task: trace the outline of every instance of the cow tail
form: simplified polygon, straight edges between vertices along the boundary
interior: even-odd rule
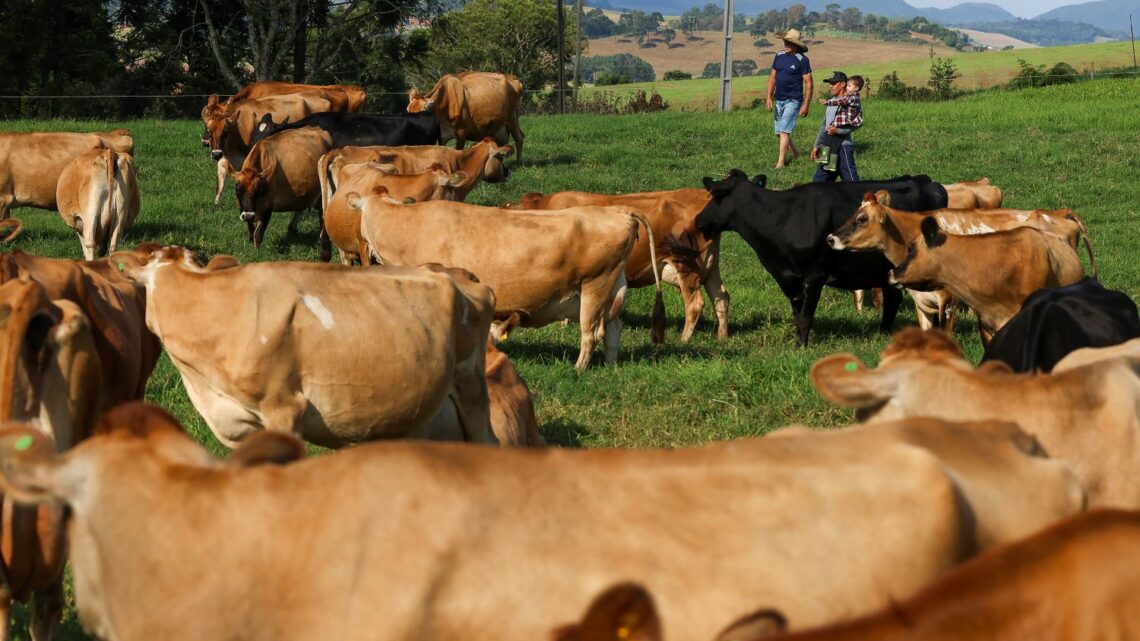
[[[14,218],[8,218],[0,222],[0,233],[8,232],[6,236],[0,237],[0,242],[9,243],[13,242],[23,231],[24,225],[21,220]]]
[[[116,153],[112,150],[108,149],[103,152],[103,158],[107,165],[106,179],[107,181],[107,195],[100,214],[92,228],[93,232],[102,228],[100,223],[107,222],[108,224],[107,229],[113,229],[114,225],[112,218],[114,210],[114,195],[116,184],[115,175],[116,177],[117,162]],[[110,241],[111,234],[109,233],[104,235],[101,249],[105,248]],[[108,252],[104,251],[104,255]]]
[[[332,183],[328,174],[329,156],[329,152],[320,157],[318,164],[318,177],[320,186],[321,200],[321,212],[327,211],[332,195],[331,187]]]
[[[647,233],[651,260],[651,267],[655,281],[655,300],[651,317],[651,339],[654,344],[662,344],[664,340],[666,321],[659,267],[656,256],[655,241],[651,226],[646,216],[640,213],[634,213],[634,217],[645,227]]]
[[[1073,221],[1078,224],[1081,233],[1081,237],[1089,257],[1090,263],[1090,269],[1091,275],[1095,280],[1097,277],[1097,264],[1086,225],[1082,218],[1071,210],[1066,213],[1066,218]]]

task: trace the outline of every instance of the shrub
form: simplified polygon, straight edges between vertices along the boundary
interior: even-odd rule
[[[625,82],[650,82],[656,79],[655,73],[651,64],[643,59],[628,53],[623,53],[610,56],[593,56],[583,57],[581,68],[581,79],[585,82],[597,82],[596,78],[604,74],[613,77],[626,77]]]
[[[596,75],[594,83],[599,86],[605,86],[621,84],[627,84],[631,82],[630,78],[626,76],[606,73]]]
[[[668,46],[669,49],[672,49],[685,47],[685,43],[670,43]]]
[[[772,43],[766,39],[759,39],[753,42],[753,46],[759,48],[764,48],[773,46],[773,43]]]
[[[574,111],[585,113],[609,115],[623,115],[663,111],[668,109],[668,103],[655,91],[648,96],[644,90],[639,90],[631,95],[617,95],[606,92],[595,93],[579,100],[571,106]]]
[[[947,100],[956,96],[953,87],[954,80],[961,77],[952,58],[934,58],[932,47],[931,52],[930,78],[927,83],[938,100]]]
[[[1030,64],[1024,60],[1018,59],[1019,69],[1018,74],[1007,84],[1011,88],[1041,87],[1050,85],[1076,82],[1078,78],[1078,71],[1067,63],[1061,62],[1057,63],[1047,70],[1044,65],[1036,66]]]
[[[692,74],[690,73],[678,70],[671,70],[664,73],[663,80],[667,81],[676,80],[685,80],[692,79]]]

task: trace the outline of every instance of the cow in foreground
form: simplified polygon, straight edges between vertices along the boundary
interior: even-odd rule
[[[993,335],[1017,313],[1028,296],[1039,289],[1070,285],[1084,278],[1084,269],[1075,251],[1060,236],[1026,227],[981,235],[958,235],[944,232],[935,217],[927,216],[920,223],[920,235],[908,244],[905,259],[891,271],[890,281],[911,289],[923,291],[943,289],[976,311],[982,343],[988,344]]]
[[[782,609],[797,625],[816,625],[885,605],[896,595],[911,593],[975,553],[973,516],[952,475],[933,451],[866,430],[734,441],[678,450],[571,450],[474,447],[451,443],[398,442],[352,448],[327,456],[293,462],[301,450],[284,435],[256,434],[237,448],[229,463],[218,461],[160,409],[134,403],[107,415],[95,436],[61,457],[35,430],[9,426],[0,436],[0,469],[7,489],[20,501],[59,501],[73,511],[70,549],[78,611],[88,631],[101,638],[134,641],[168,638],[271,640],[330,639],[382,641],[471,638],[524,641],[544,638],[553,625],[575,618],[598,591],[622,579],[643,582],[661,601],[665,627],[684,639],[710,639],[722,622],[764,603]],[[915,429],[961,432],[980,451],[1000,444],[976,432],[937,422],[916,422]],[[502,605],[522,595],[531,603],[504,616]],[[222,577],[202,573],[208,567],[241,568]],[[203,589],[185,599],[188,584]],[[827,514],[828,528],[819,527],[819,514]]]
[[[0,220],[8,219],[12,207],[33,207],[51,210],[57,210],[57,189],[60,177],[67,165],[78,155],[93,149],[110,149],[120,154],[134,154],[134,142],[127,130],[116,130],[109,132],[79,133],[0,133]]]
[[[736,231],[748,242],[791,304],[800,347],[806,346],[824,284],[847,290],[870,289],[887,285],[891,264],[881,255],[837,252],[829,248],[826,238],[854,215],[865,192],[886,189],[897,206],[917,210],[943,207],[946,201],[945,190],[926,176],[906,177],[880,182],[834,183],[814,183],[783,191],[766,190],[766,177],[761,175],[751,182],[740,169],[733,169],[724,180],[718,181],[705,177],[704,183],[712,198],[696,218],[696,229],[707,236],[714,236],[726,231]],[[885,287],[881,330],[889,331],[901,302],[901,291]]]
[[[893,601],[887,608],[847,621],[781,635],[788,621],[779,610],[769,608],[752,612],[729,625],[712,641],[953,641],[1033,639],[1043,641],[1095,641],[1103,639],[1132,639],[1140,635],[1140,624],[1135,616],[1140,600],[1135,587],[1140,578],[1135,566],[1125,561],[1140,555],[1140,515],[1127,511],[1097,510],[1062,521],[1039,533],[976,558],[902,601]],[[660,641],[679,638],[660,619],[651,593],[639,584],[628,582],[614,585],[598,596],[578,622],[560,627],[550,636],[556,641]]]
[[[1035,436],[1049,455],[1070,464],[1088,492],[1090,505],[1140,509],[1140,483],[1133,472],[1140,463],[1140,363],[1116,358],[1053,374],[1013,374],[1003,365],[987,364],[975,370],[965,359],[960,346],[942,332],[908,328],[899,333],[884,351],[878,368],[868,369],[855,355],[841,354],[819,360],[811,370],[812,382],[825,398],[840,405],[857,409],[856,416],[865,421],[887,421],[920,415],[960,421],[1010,419]]]
[[[354,269],[320,264],[277,262],[209,269],[200,266],[191,252],[175,246],[154,252],[145,265],[128,267],[124,274],[147,287],[147,325],[157,334],[181,375],[191,401],[220,442],[231,447],[258,429],[293,433],[321,446],[336,447],[372,439],[418,437],[494,442],[489,424],[484,365],[484,349],[494,303],[492,291],[457,272],[423,268]],[[453,402],[462,432],[458,434],[429,434],[424,429],[444,404]]]
[[[59,179],[56,198],[58,210],[65,224],[73,228],[80,237],[85,260],[94,260],[116,250],[125,230],[132,225],[139,212],[140,200],[133,156],[129,154],[120,154],[111,149],[94,149],[78,155],[66,166]]]
[[[606,363],[616,363],[622,326],[620,316],[627,290],[625,266],[636,239],[639,219],[652,236],[649,223],[626,207],[585,207],[549,212],[518,211],[446,201],[402,204],[384,195],[361,196],[354,192],[348,195],[350,206],[361,212],[361,234],[372,256],[383,264],[404,265],[435,263],[468,270],[495,292],[496,340],[514,325],[538,327],[564,319],[578,319],[581,325],[580,350],[575,369],[585,371],[598,340],[604,340]],[[659,276],[651,330],[659,337],[664,333],[664,313]]]
[[[1047,373],[1069,353],[1079,349],[1111,347],[1140,336],[1140,317],[1136,305],[1126,293],[1105,288],[1092,278],[1086,278],[1069,286],[1039,290],[1029,296],[1015,316],[996,334],[987,346],[983,361],[1001,361],[1017,372],[1041,371]]]
[[[518,106],[522,90],[521,84],[515,75],[469,71],[458,75],[448,74],[441,77],[427,94],[422,94],[413,86],[409,91],[408,113],[430,111],[438,117],[441,125],[443,142],[456,138],[456,149],[463,149],[467,141],[490,137],[503,146],[508,143],[508,135],[513,139],[518,159],[521,163],[524,137],[518,122]]]
[[[685,307],[685,321],[680,340],[687,343],[695,330],[704,307],[704,299],[700,291],[702,284],[713,302],[718,324],[717,333],[719,338],[727,337],[729,296],[720,276],[719,236],[707,237],[694,227],[694,218],[709,201],[708,192],[700,189],[678,189],[678,190],[612,195],[573,191],[559,192],[546,195],[532,193],[524,194],[513,208],[527,210],[554,210],[577,206],[627,206],[643,214],[653,227],[661,279],[679,288]],[[627,263],[626,276],[631,287],[642,287],[654,284],[648,239],[639,237]]]

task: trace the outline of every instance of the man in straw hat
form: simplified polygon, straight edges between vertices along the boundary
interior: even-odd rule
[[[793,158],[799,157],[799,152],[791,139],[791,135],[795,128],[798,118],[807,116],[813,88],[810,61],[805,54],[808,50],[801,40],[801,35],[798,29],[791,29],[781,36],[784,43],[784,51],[776,54],[772,65],[767,87],[766,107],[770,111],[774,110],[775,132],[779,139],[779,154],[776,168],[783,168],[787,153],[790,148]]]

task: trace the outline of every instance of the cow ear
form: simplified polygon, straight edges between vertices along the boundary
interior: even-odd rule
[[[715,637],[715,641],[747,641],[771,637],[785,632],[787,628],[787,620],[780,611],[772,609],[764,609],[742,617],[729,625]]]
[[[213,94],[208,97],[207,106],[211,107],[218,106],[219,98],[217,94]]]
[[[868,204],[866,203],[874,204],[877,202],[875,194],[869,192],[865,192],[862,198],[862,204]]]
[[[766,175],[762,174],[758,174],[752,179],[752,183],[758,188],[763,189],[766,187],[767,179]]]
[[[468,176],[465,172],[455,172],[450,178],[447,182],[448,185],[453,186],[458,186],[467,180]]]
[[[68,488],[72,486],[61,472],[60,460],[54,443],[50,437],[32,427],[16,423],[9,423],[0,428],[0,487],[6,495],[19,503],[34,504],[67,499]]]
[[[845,407],[864,408],[889,400],[895,391],[895,384],[891,377],[878,370],[870,370],[853,354],[838,354],[817,361],[813,366],[810,374],[813,384],[823,397],[832,402]]]
[[[504,146],[497,149],[494,155],[500,158],[507,157],[513,153],[513,148],[510,146]]]
[[[886,190],[878,190],[874,196],[878,203],[884,206],[890,206],[891,200],[890,193]]]
[[[921,232],[925,243],[928,248],[932,248],[937,247],[944,243],[947,237],[940,227],[937,220],[934,216],[925,216],[920,226]]]
[[[240,261],[235,256],[220,254],[211,258],[206,265],[206,271],[218,271],[233,268],[241,265]]]
[[[246,436],[226,460],[226,466],[245,468],[268,464],[283,465],[305,458],[306,453],[303,441],[289,433],[265,431],[258,431]]]
[[[662,641],[661,626],[651,595],[641,586],[631,583],[622,583],[609,588],[593,600],[580,622],[564,626],[553,633],[553,641]]]
[[[717,181],[709,177],[704,177],[703,180],[704,187],[708,190],[711,196],[718,201],[721,200],[731,192],[734,186],[728,184],[724,181]]]

